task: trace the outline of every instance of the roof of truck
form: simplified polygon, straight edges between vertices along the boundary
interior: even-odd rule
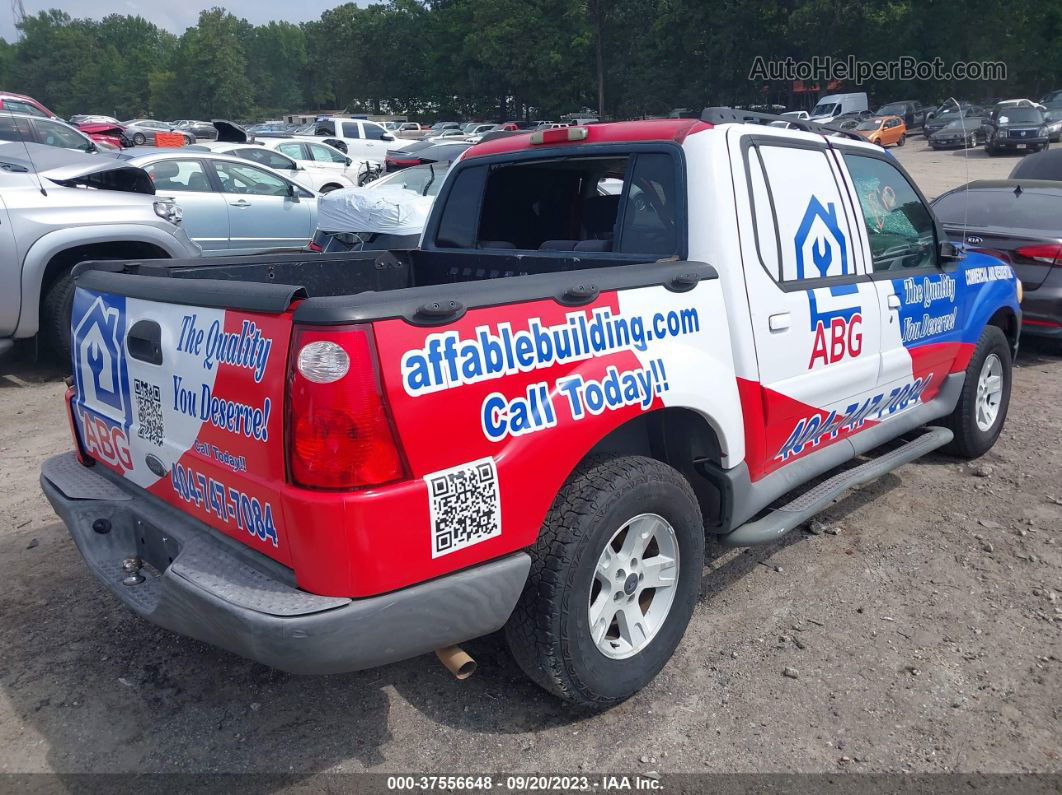
[[[586,125],[587,137],[581,141],[564,142],[545,145],[549,147],[605,143],[627,143],[653,141],[670,141],[681,144],[688,135],[704,130],[711,129],[713,125],[694,119],[656,119]],[[521,134],[482,142],[467,149],[463,159],[479,156],[501,154],[529,150],[535,146],[530,143],[531,133]]]

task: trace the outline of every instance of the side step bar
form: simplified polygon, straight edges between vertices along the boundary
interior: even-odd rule
[[[929,427],[922,435],[898,448],[854,468],[840,473],[819,484],[787,504],[770,512],[762,518],[745,524],[718,539],[721,544],[728,547],[741,547],[770,543],[799,526],[828,506],[846,491],[856,486],[876,480],[891,471],[949,443],[953,437],[952,430],[941,427]]]

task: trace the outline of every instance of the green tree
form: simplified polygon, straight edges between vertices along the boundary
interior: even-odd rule
[[[239,34],[239,20],[222,9],[216,8],[201,13],[197,25],[187,30],[178,42],[174,56],[174,71],[177,81],[179,107],[182,115],[244,119],[252,114],[254,107],[254,93],[247,72],[247,60]]]

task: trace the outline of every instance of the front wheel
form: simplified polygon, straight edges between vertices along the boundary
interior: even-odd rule
[[[144,134],[140,133],[135,133],[132,138],[134,144],[138,146],[143,146],[146,142],[146,138]]]
[[[686,479],[672,467],[653,459],[631,456],[589,459],[573,473],[555,499],[531,553],[532,564],[526,587],[504,631],[513,657],[532,680],[555,695],[585,707],[604,708],[625,700],[650,682],[671,657],[683,635],[699,595],[704,553],[704,530],[698,503]]]
[[[954,437],[944,451],[962,458],[972,459],[983,455],[995,444],[1006,418],[1011,391],[1012,375],[1011,348],[1001,329],[995,326],[987,326],[983,332],[965,372],[965,381],[957,404],[951,415],[942,423],[953,431]]]

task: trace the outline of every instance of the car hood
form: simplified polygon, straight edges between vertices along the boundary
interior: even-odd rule
[[[211,122],[218,132],[217,141],[225,143],[245,143],[254,139],[243,127],[231,121],[219,119],[216,119]]]
[[[40,177],[68,187],[83,186],[149,194],[155,194],[154,186],[148,174],[141,168],[108,155],[90,154],[34,143],[2,143],[0,147],[0,162],[9,164],[17,169],[37,173]]]

